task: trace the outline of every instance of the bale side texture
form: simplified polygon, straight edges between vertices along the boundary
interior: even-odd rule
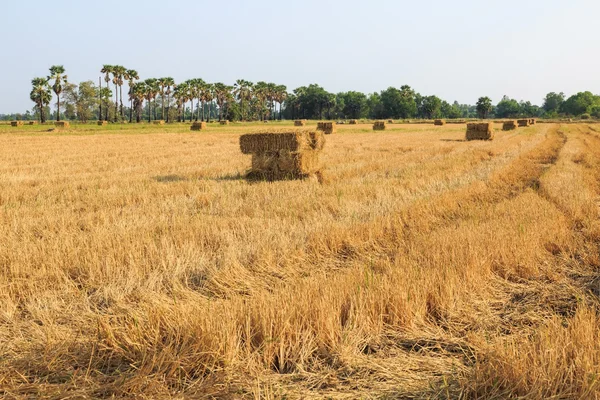
[[[271,152],[276,152],[283,150],[294,152],[313,150],[322,150],[325,143],[324,134],[322,131],[302,130],[291,130],[287,131],[276,131],[261,133],[245,134],[240,137],[240,148],[243,154],[255,154]]]
[[[332,134],[336,132],[336,123],[332,122],[318,122],[317,125],[317,130],[322,131],[326,134]]]
[[[504,121],[503,124],[503,129],[504,131],[508,131],[517,129],[518,125],[517,121],[516,120],[513,120],[509,121]]]
[[[492,140],[494,136],[493,123],[467,123],[466,140]]]
[[[205,129],[206,129],[206,122],[193,122],[193,123],[190,128],[191,131],[199,131]]]

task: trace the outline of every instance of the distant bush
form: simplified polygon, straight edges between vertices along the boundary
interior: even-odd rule
[[[583,120],[587,120],[591,118],[590,114],[585,113],[583,114],[579,117]]]

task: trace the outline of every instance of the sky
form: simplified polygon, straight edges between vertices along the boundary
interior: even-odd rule
[[[432,0],[419,2],[415,0],[252,0],[207,1],[107,0],[96,2],[85,0],[6,0],[2,6],[0,33],[2,45],[0,113],[22,112],[34,106],[29,97],[31,78],[47,75],[50,65],[64,65],[70,82],[97,81],[103,64],[118,64],[138,71],[141,79],[171,76],[178,82],[192,78],[232,85],[236,79],[273,82],[286,85],[289,91],[315,82],[331,92],[355,90],[369,93],[407,84],[423,95],[435,95],[450,102],[474,104],[480,96],[489,96],[495,104],[505,95],[541,105],[547,92],[564,92],[567,96],[587,90],[600,95],[600,0]]]

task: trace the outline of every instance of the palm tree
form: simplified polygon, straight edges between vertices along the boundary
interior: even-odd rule
[[[43,123],[45,122],[45,107],[51,102],[52,96],[52,92],[50,88],[48,79],[43,77],[35,78],[31,82],[33,87],[30,93],[30,99],[35,103],[38,108],[40,115],[40,122]]]
[[[216,99],[219,110],[218,120],[221,121],[222,119],[222,112],[227,90],[227,86],[224,84],[219,82],[214,84],[214,95]]]
[[[251,91],[253,84],[250,82],[242,79],[238,79],[234,85],[234,93],[240,101],[241,107],[241,118],[243,122],[245,120],[244,107],[244,100],[249,100],[250,94],[251,96]]]
[[[260,120],[263,121],[264,119],[264,105],[267,98],[268,89],[267,85],[268,85],[266,82],[262,81],[256,83],[254,87],[254,94],[257,99],[259,104],[259,108]]]
[[[100,72],[104,74],[105,74],[104,79],[107,85],[107,88],[109,88],[109,82],[111,81],[110,76],[113,72],[113,68],[115,68],[111,65],[103,65],[103,66]],[[108,121],[108,107],[106,110],[105,121]]]
[[[282,104],[286,99],[288,95],[287,91],[287,87],[284,85],[277,85],[275,89],[275,99],[279,104],[279,120],[282,120]]]
[[[165,121],[165,104],[164,100],[166,84],[166,78],[160,78],[156,80],[159,88],[160,88],[161,100],[162,110],[161,119]]]
[[[130,69],[125,71],[124,77],[128,82],[129,89],[130,109],[130,116],[129,120],[130,124],[132,122],[133,102],[135,100],[135,96],[132,96],[132,89],[135,84],[135,81],[140,79],[139,78],[138,72],[132,69]]]
[[[182,112],[185,113],[185,104],[187,100],[188,84],[186,81],[175,86],[173,93],[173,97],[176,99],[178,110],[178,122],[182,122]],[[185,114],[183,114],[183,122],[185,122]]]
[[[214,85],[210,84],[205,84],[203,90],[202,99],[204,103],[209,103],[209,107],[208,114],[206,118],[206,122],[210,122],[210,119],[212,111],[212,104],[214,97]],[[204,120],[204,105],[202,109],[202,115]]]
[[[172,88],[175,88],[175,82],[173,78],[171,77],[166,77],[168,78],[164,78],[164,82],[166,85],[166,90],[165,92],[167,96],[167,118],[166,122],[169,123],[170,101],[170,96],[172,92]]]
[[[481,119],[486,119],[489,113],[491,112],[493,108],[491,99],[488,97],[480,97],[477,102],[476,107],[476,109]]]
[[[63,90],[63,85],[67,83],[67,77],[65,74],[65,68],[61,65],[56,65],[51,67],[50,68],[50,76],[48,76],[48,80],[54,80],[52,87],[52,89],[57,96],[57,121],[60,121],[60,95]]]
[[[118,65],[114,66],[113,73],[113,82],[119,86],[120,110],[120,115],[122,120],[124,116],[123,107],[122,90],[122,86],[124,82],[124,78],[128,70],[122,66]],[[115,109],[117,112],[117,100],[115,103]],[[116,114],[115,116],[115,122],[116,120]]]
[[[144,89],[145,97],[148,102],[148,122],[151,122],[152,115],[152,111],[154,108],[154,116],[156,119],[156,112],[155,107],[152,106],[152,100],[156,98],[156,96],[160,90],[158,86],[157,80],[153,78],[144,80]]]

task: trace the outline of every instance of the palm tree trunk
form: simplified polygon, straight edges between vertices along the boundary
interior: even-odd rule
[[[201,121],[204,121],[205,119],[205,103],[206,102],[202,101],[202,117]]]
[[[120,107],[121,119],[125,118],[124,117],[123,108],[122,89],[122,85],[119,85],[120,95]]]
[[[165,120],[165,111],[164,96],[164,92],[162,92],[161,95],[162,110],[161,119],[164,120]]]
[[[168,94],[167,97],[167,123],[169,123],[169,119],[170,103],[170,94]]]
[[[148,116],[148,123],[151,123],[151,101],[149,97],[147,100]]]
[[[57,94],[57,121],[60,121],[60,96],[61,95]]]

